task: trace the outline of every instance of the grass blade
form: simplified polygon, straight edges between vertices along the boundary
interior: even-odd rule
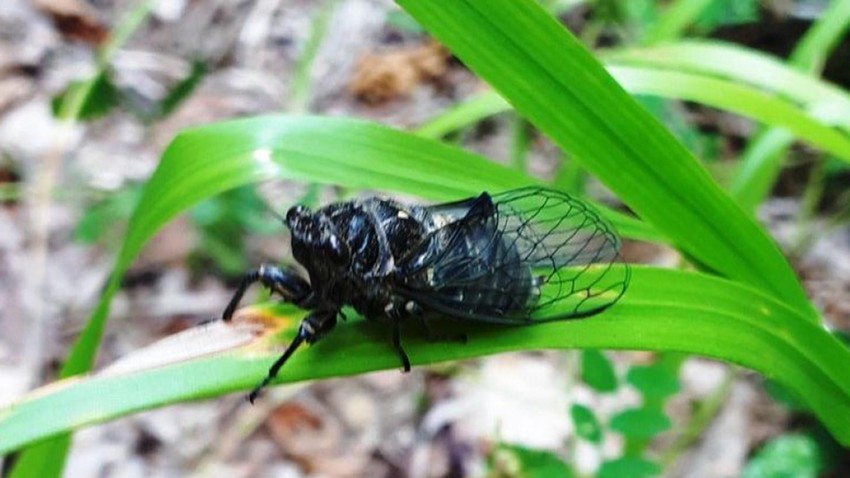
[[[103,329],[111,300],[118,288],[121,277],[148,239],[170,219],[206,198],[238,186],[275,178],[341,185],[352,188],[392,190],[440,200],[456,199],[478,194],[484,190],[499,191],[535,183],[533,179],[468,152],[449,146],[368,122],[348,119],[280,115],[225,122],[185,131],[173,141],[143,192],[128,229],[111,278],[91,319],[75,344],[63,370],[64,376],[82,373],[90,369]],[[639,222],[609,211],[606,215],[620,228],[647,237],[659,237]]]
[[[634,95],[647,95],[695,102],[741,115],[771,126],[780,127],[792,133],[791,138],[796,137],[807,141],[814,146],[850,163],[850,137],[829,126],[788,100],[765,93],[752,86],[703,74],[661,70],[644,67],[609,65],[608,71],[624,89]],[[481,120],[487,116],[510,110],[510,104],[495,93],[491,92],[476,96],[428,122],[416,131],[423,136],[437,138]]]
[[[703,274],[651,268],[636,267],[630,288],[615,306],[598,315],[583,320],[561,321],[526,327],[498,327],[467,323],[468,344],[433,344],[418,336],[413,327],[405,329],[404,346],[416,365],[469,358],[509,351],[570,348],[609,348],[635,350],[670,350],[691,353],[733,362],[755,370],[780,382],[800,396],[841,443],[850,443],[850,351],[819,325],[803,319],[797,312],[772,297],[749,286]],[[162,348],[138,352],[134,367],[124,367],[81,379],[71,379],[34,392],[14,406],[0,410],[0,455],[48,436],[131,413],[181,401],[200,399],[251,388],[264,374],[284,343],[294,332],[299,314],[293,315],[293,309],[275,308],[271,318],[261,309],[253,313],[272,325],[262,335],[228,351],[196,350],[200,357],[165,363],[146,363],[144,355],[162,357]],[[299,351],[284,368],[279,381],[293,382],[398,368],[397,358],[389,344],[389,330],[381,324],[353,318],[340,326],[322,342]],[[180,343],[180,350],[195,350],[195,346],[179,337],[170,337],[164,340]],[[184,332],[204,334],[211,324]],[[198,347],[210,341],[198,340]],[[228,328],[221,323],[211,325]]]
[[[612,64],[638,66],[703,74],[748,84],[766,92],[770,92],[783,96],[823,119],[846,129],[850,123],[850,95],[838,87],[789,67],[778,58],[749,49],[713,41],[685,41],[676,43],[648,48],[632,49],[611,52],[605,55],[606,60]]]
[[[844,35],[850,25],[850,3],[845,0],[832,0],[817,20],[795,47],[789,59],[789,63],[802,71],[815,72],[821,71],[827,58]]]
[[[785,153],[794,140],[786,131],[771,129],[759,134],[750,141],[741,159],[741,165],[732,185],[731,193],[738,203],[746,210],[752,210],[767,197],[778,177],[783,166]],[[843,0],[834,0],[796,46],[789,59],[789,65],[802,71],[814,73],[820,71],[826,58],[831,52],[850,24],[850,2]]]
[[[656,23],[650,25],[643,39],[643,43],[648,44],[654,44],[672,41],[678,39],[682,34],[714,0],[676,0],[669,5]]]
[[[759,91],[755,88],[730,81],[682,72],[664,71],[647,68],[616,66],[610,66],[609,71],[629,92],[697,102],[727,111],[749,117],[766,124],[784,128],[800,138],[850,163],[850,137],[845,134],[822,123],[791,103],[775,96]]]
[[[816,316],[793,272],[777,247],[760,226],[739,209],[692,156],[653,118],[631,98],[577,40],[532,0],[398,0],[402,7],[509,101],[519,112],[616,193],[642,218],[659,229],[687,254],[712,270],[767,290],[803,311],[813,321]]]

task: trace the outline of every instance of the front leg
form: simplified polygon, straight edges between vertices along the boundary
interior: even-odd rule
[[[248,399],[252,404],[259,395],[263,388],[267,386],[277,375],[282,367],[299,346],[304,342],[311,344],[315,343],[333,329],[337,322],[338,310],[318,310],[313,312],[302,320],[296,335],[285,351],[273,364],[270,368],[266,377],[248,394]]]
[[[272,292],[277,293],[282,296],[283,300],[299,306],[308,306],[312,295],[312,290],[309,283],[291,270],[285,270],[271,265],[263,264],[258,268],[249,272],[244,276],[222,316],[224,321],[230,321],[247,288],[256,282],[260,282]]]

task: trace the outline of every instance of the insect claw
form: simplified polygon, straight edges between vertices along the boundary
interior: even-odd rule
[[[259,397],[262,389],[268,384],[268,380],[264,380],[261,384],[257,386],[251,391],[247,397],[246,397],[250,404],[254,405],[255,400]]]
[[[402,362],[403,368],[403,372],[406,373],[411,370],[411,364],[409,359],[405,351],[403,350],[400,339],[400,321],[395,318],[394,323],[392,343],[396,353]]]
[[[402,348],[398,348],[397,353],[402,362],[402,373],[409,373],[411,369],[411,364],[408,357],[406,353]]]

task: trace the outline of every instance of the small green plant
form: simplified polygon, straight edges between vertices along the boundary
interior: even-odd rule
[[[818,477],[823,469],[823,462],[817,442],[811,436],[796,434],[785,434],[771,440],[763,446],[747,464],[742,474],[742,478],[777,478],[784,477],[813,478]]]
[[[209,261],[226,277],[237,279],[250,267],[246,254],[244,239],[248,234],[269,234],[282,231],[282,227],[278,222],[269,220],[269,208],[251,187],[240,187],[216,196],[192,208],[190,216],[200,236],[198,246],[190,258],[190,263],[197,269],[203,269]]]

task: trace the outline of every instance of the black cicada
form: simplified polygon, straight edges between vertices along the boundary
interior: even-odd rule
[[[629,283],[629,267],[614,265],[621,244],[612,227],[583,202],[566,194],[537,187],[529,187],[492,195],[485,193],[473,198],[434,206],[405,205],[390,199],[370,198],[332,204],[313,212],[300,205],[289,210],[284,221],[290,231],[293,256],[307,270],[309,281],[292,271],[268,265],[247,273],[222,317],[229,320],[248,286],[258,281],[288,302],[312,311],[301,323],[296,337],[248,398],[253,402],[260,390],[274,378],[283,364],[303,342],[314,343],[335,327],[343,306],[351,305],[367,319],[387,318],[393,326],[393,346],[407,372],[411,366],[400,340],[400,322],[405,316],[423,319],[433,313],[452,318],[521,325],[561,319],[584,317],[600,312],[618,301]]]

